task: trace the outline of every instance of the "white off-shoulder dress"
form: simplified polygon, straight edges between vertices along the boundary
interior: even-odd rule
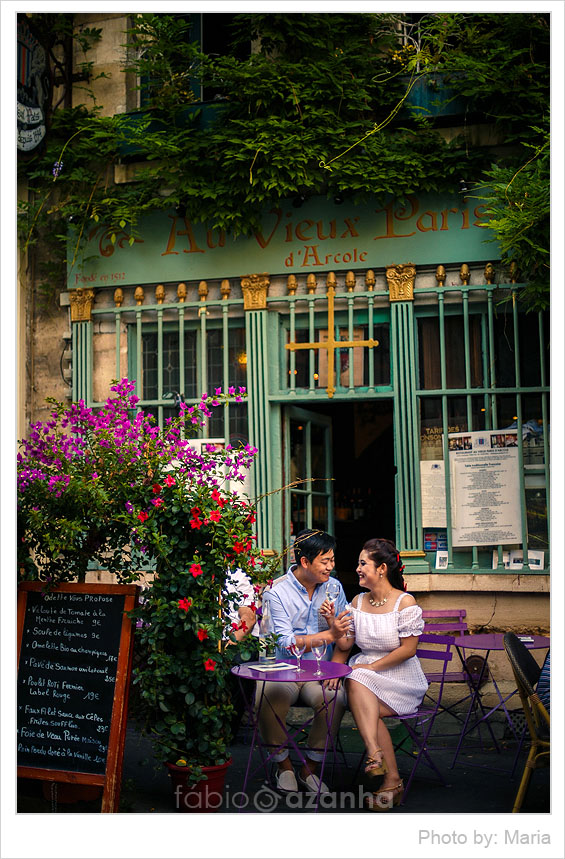
[[[398,606],[405,594],[399,596],[392,611],[382,614],[369,613],[362,610],[364,593],[358,595],[357,608],[351,607],[352,623],[354,628],[355,642],[362,650],[349,660],[350,667],[373,662],[385,656],[400,646],[400,638],[421,635],[424,628],[421,608],[415,604],[399,611]],[[399,715],[413,712],[420,704],[428,687],[428,683],[422,670],[418,657],[414,656],[391,668],[377,672],[371,669],[357,669],[348,676],[348,680],[361,683],[369,689],[392,710]]]

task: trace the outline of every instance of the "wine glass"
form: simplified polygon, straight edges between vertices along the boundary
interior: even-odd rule
[[[305,651],[306,647],[304,643],[300,645],[296,642],[287,648],[292,656],[296,657],[297,661],[297,666],[296,671],[301,672],[302,670],[300,666],[301,664],[300,660]]]
[[[325,653],[326,649],[326,640],[322,640],[317,644],[311,646],[311,650],[314,655],[316,659],[317,665],[317,669],[314,675],[320,675],[323,673],[320,669],[320,662]]]
[[[353,617],[351,614],[349,621],[347,632],[345,634],[345,638],[352,638],[354,635],[354,622]],[[346,603],[345,610],[350,613],[351,613],[353,607],[350,603]]]
[[[326,595],[327,599],[334,604],[340,592],[340,585],[334,578],[330,577],[325,587]]]

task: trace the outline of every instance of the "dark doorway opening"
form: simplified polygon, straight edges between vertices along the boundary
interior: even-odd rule
[[[391,400],[366,400],[353,402],[339,402],[319,404],[305,403],[306,409],[331,418],[332,441],[331,450],[333,501],[333,533],[337,540],[336,571],[350,600],[358,591],[356,568],[359,554],[365,541],[373,537],[384,537],[395,540],[395,475],[393,423],[393,405]]]

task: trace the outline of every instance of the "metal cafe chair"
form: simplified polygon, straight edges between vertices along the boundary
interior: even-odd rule
[[[457,634],[456,643],[463,637],[468,628],[465,609],[426,609],[421,612],[425,623],[424,634],[434,633],[447,634]],[[449,704],[442,704],[441,711],[449,713],[459,721],[463,719],[456,713],[456,708],[469,699],[472,691],[469,687],[470,673],[467,665],[463,663],[460,670],[450,670],[443,678],[444,683],[464,684],[467,691],[464,696]],[[441,678],[441,673],[434,671],[425,671],[426,678],[429,683],[437,683]],[[428,691],[427,698],[434,700],[432,694]]]
[[[406,737],[401,738],[397,743],[393,741],[395,753],[403,753],[410,757],[412,764],[409,775],[405,783],[402,804],[404,803],[417,770],[422,762],[426,763],[435,773],[446,787],[447,783],[431,757],[435,749],[429,744],[435,721],[441,710],[441,702],[448,666],[453,656],[452,648],[455,640],[454,636],[423,633],[420,637],[416,654],[419,659],[433,660],[437,663],[438,691],[434,700],[425,698],[421,705],[412,713],[394,716],[404,725],[412,742],[407,749]],[[365,751],[361,756],[353,779],[357,777],[365,755]]]
[[[524,800],[533,770],[549,762],[550,750],[550,716],[536,689],[542,670],[526,647],[514,633],[509,632],[504,635],[504,646],[509,659],[524,712],[531,744],[521,780],[511,813],[518,813]]]
[[[438,671],[434,672],[438,686],[437,692],[434,699],[426,697],[418,709],[412,713],[396,716],[404,724],[417,751],[409,776],[405,784],[402,804],[404,803],[417,770],[422,762],[426,763],[436,774],[444,786],[448,785],[432,758],[432,754],[435,750],[430,744],[430,740],[435,721],[443,709],[442,698],[448,674],[447,668],[453,657],[452,649],[456,638],[451,635],[440,635],[424,632],[419,638],[419,642],[416,654],[420,660],[432,661],[437,662]],[[413,753],[406,751],[403,741],[395,746],[395,751],[404,752],[412,757]]]

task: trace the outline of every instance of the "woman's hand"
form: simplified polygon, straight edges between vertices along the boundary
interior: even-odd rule
[[[340,678],[335,678],[322,681],[323,687],[329,690],[337,690],[339,686],[340,682]]]
[[[359,663],[352,666],[352,671],[353,671],[357,669],[369,669],[367,670],[377,671],[376,665],[378,663],[375,662],[371,663]]]

